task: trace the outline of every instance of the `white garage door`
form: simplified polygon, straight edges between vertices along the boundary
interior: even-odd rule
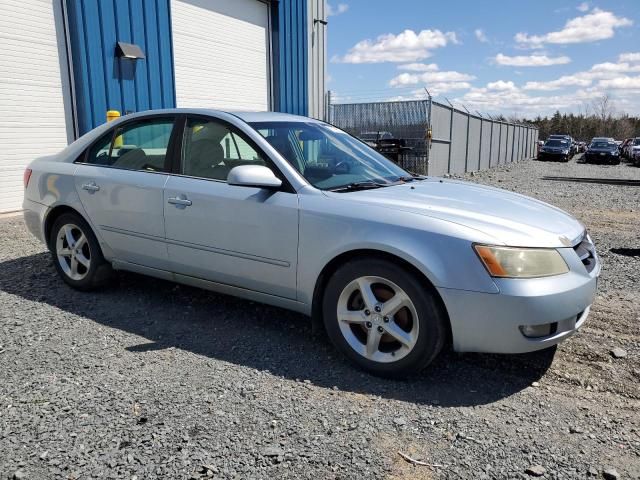
[[[171,8],[177,107],[193,107],[264,111],[269,108],[268,11],[267,4],[257,0],[172,0]]]
[[[56,35],[56,25],[62,33],[61,1],[53,0],[0,0],[0,89],[0,213],[20,209],[23,197],[23,175],[26,165],[34,158],[59,152],[67,145],[67,133],[63,92],[63,84],[68,90],[68,82],[61,80],[61,72],[67,75],[63,33]]]

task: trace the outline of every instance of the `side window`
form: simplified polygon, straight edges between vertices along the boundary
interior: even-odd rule
[[[113,135],[113,131],[110,131],[97,141],[94,144],[90,149],[87,155],[85,162],[90,164],[99,165],[110,165],[109,156]]]
[[[88,153],[86,163],[109,166],[122,169],[166,172],[165,161],[170,138],[174,123],[174,119],[160,118],[158,119],[144,120],[127,124],[104,136],[93,145]]]
[[[217,121],[197,118],[189,118],[185,128],[183,141],[181,173],[190,176],[226,181],[229,171],[236,166],[243,165],[262,165],[266,164],[259,153],[255,150],[242,134]]]

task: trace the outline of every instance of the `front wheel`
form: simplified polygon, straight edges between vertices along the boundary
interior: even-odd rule
[[[349,262],[338,269],[331,278],[325,291],[323,303],[324,324],[329,338],[340,351],[362,368],[373,374],[388,377],[403,377],[417,372],[427,366],[440,352],[447,336],[446,317],[431,286],[411,272],[388,260],[360,259]]]
[[[99,244],[88,223],[81,217],[74,213],[65,213],[56,219],[52,227],[49,246],[52,254],[55,267],[62,279],[69,285],[79,290],[91,290],[102,286],[108,282],[112,275],[111,266],[104,260]]]

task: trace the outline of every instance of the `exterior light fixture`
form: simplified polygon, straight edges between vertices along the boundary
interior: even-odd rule
[[[131,44],[123,42],[117,42],[116,47],[116,57],[129,59],[133,60],[144,59],[146,58],[144,54],[139,46],[135,44]]]

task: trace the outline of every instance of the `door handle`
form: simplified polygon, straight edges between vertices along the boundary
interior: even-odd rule
[[[179,208],[180,207],[185,207],[190,206],[192,205],[192,201],[187,199],[185,195],[180,195],[177,197],[169,197],[168,199],[168,203],[174,205]]]
[[[94,182],[90,182],[85,184],[84,185],[83,183],[82,188],[90,193],[92,193],[100,190],[100,187]]]

